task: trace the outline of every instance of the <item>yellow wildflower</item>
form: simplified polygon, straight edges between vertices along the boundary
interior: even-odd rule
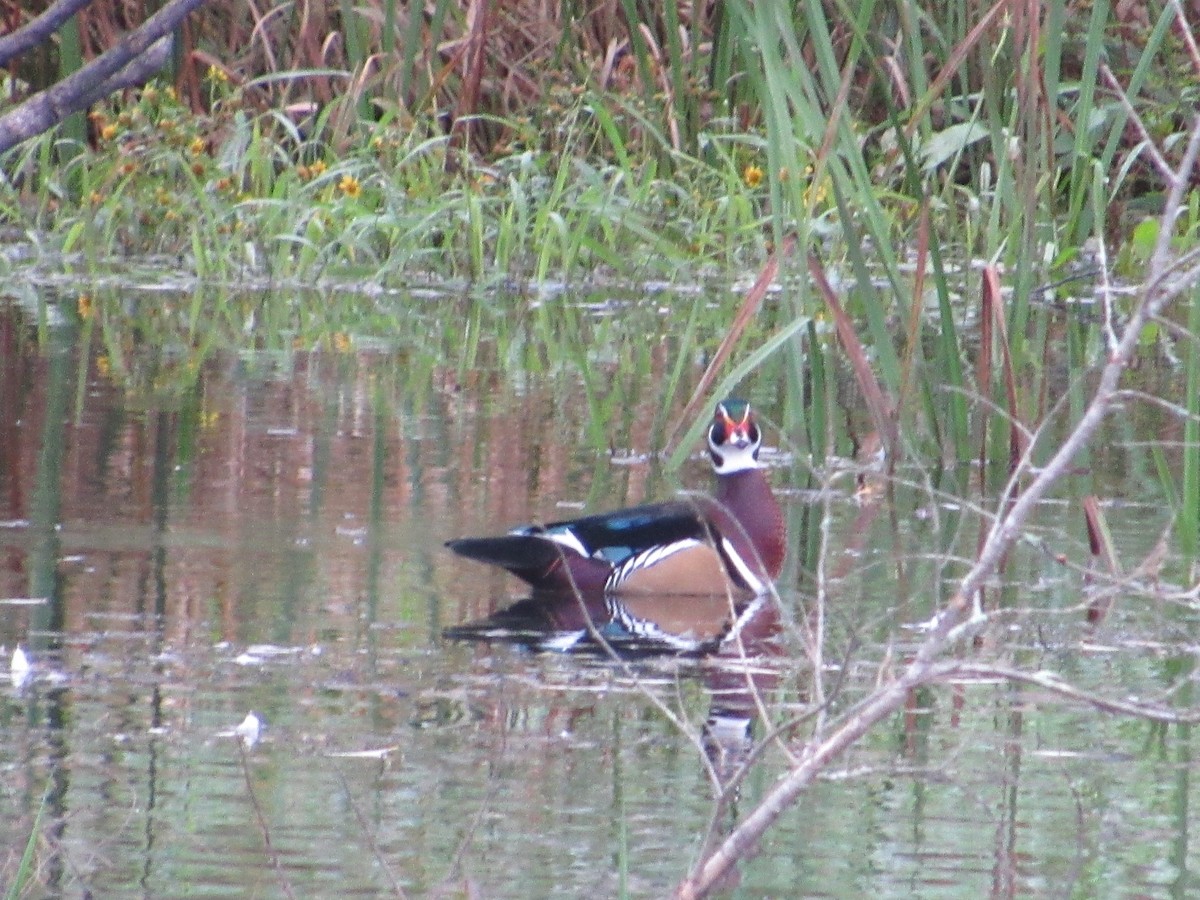
[[[351,344],[349,336],[342,332],[337,332],[332,335],[332,341],[334,349],[339,352],[347,352],[350,348]]]
[[[338,184],[338,188],[340,192],[349,197],[354,198],[359,196],[361,192],[361,185],[357,178],[348,174],[343,176]]]
[[[828,178],[823,178],[819,183],[812,182],[804,189],[804,203],[816,206],[821,205],[826,199],[828,192]],[[806,171],[806,175],[811,176],[814,170],[810,165]]]
[[[209,66],[206,75],[207,80],[213,83],[227,83],[230,79],[227,71],[214,64]]]
[[[189,145],[189,150],[192,154],[197,156],[203,154],[206,148],[206,143],[203,138],[198,136],[193,139]]]
[[[103,377],[108,377],[111,371],[111,363],[109,357],[106,355],[101,355],[96,358],[96,368],[98,373]]]
[[[90,192],[88,199],[90,204],[94,206],[99,206],[103,201],[103,195],[99,192],[94,190]]]
[[[761,184],[764,174],[763,170],[757,165],[751,164],[746,166],[743,172],[743,179],[746,185],[751,188],[755,188]]]
[[[91,318],[93,310],[92,298],[87,294],[80,294],[77,299],[77,311],[80,318],[84,320]]]
[[[117,136],[119,130],[116,124],[109,123],[103,126],[100,133],[102,140],[106,141],[110,141]]]

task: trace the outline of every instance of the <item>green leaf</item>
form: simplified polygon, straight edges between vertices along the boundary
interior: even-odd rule
[[[933,135],[920,150],[924,160],[923,167],[926,171],[930,171],[962,152],[967,147],[988,136],[988,129],[981,123],[973,121],[951,126]]]
[[[1131,245],[1133,252],[1137,258],[1143,261],[1148,260],[1152,254],[1157,243],[1159,234],[1159,221],[1154,218],[1145,218],[1134,228],[1131,238]]]

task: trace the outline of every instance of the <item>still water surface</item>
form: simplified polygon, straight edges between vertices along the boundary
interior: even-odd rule
[[[447,554],[444,539],[658,498],[709,483],[699,456],[676,477],[662,474],[647,424],[683,402],[633,390],[597,440],[583,376],[569,368],[513,372],[510,360],[480,358],[477,369],[429,366],[415,375],[412,356],[394,349],[206,356],[190,379],[130,384],[114,376],[109,350],[66,327],[39,345],[31,316],[0,304],[0,631],[5,661],[20,644],[34,664],[29,680],[0,687],[0,881],[14,877],[31,832],[39,834],[30,896],[386,896],[581,897],[665,895],[695,859],[713,816],[713,782],[746,751],[737,719],[753,707],[745,667],[719,656],[637,654],[623,665],[596,653],[547,652],[524,642],[448,638],[524,597],[518,582]],[[1193,731],[1116,718],[1001,682],[944,686],[915,697],[906,713],[872,734],[769,833],[729,891],[743,897],[1193,896]],[[906,625],[926,619],[958,570],[945,558],[970,552],[978,525],[918,486],[865,500],[849,476],[818,493],[783,435],[769,432],[767,460],[790,513],[794,551],[824,522],[829,573],[823,626],[809,579],[790,563],[750,677],[775,723],[811,710],[816,695],[843,709],[896,667],[919,638]],[[1022,547],[996,602],[1033,613],[1003,620],[973,652],[981,659],[1054,670],[1086,689],[1191,705],[1196,616],[1190,607],[1121,600],[1100,630],[1085,628],[1081,576],[1054,557],[1086,562],[1083,529],[1069,494],[1048,505],[1035,533],[1053,548]],[[1111,524],[1128,559],[1146,552],[1166,520],[1127,455],[1105,452]],[[787,769],[782,746],[772,743],[714,827],[724,831]],[[246,749],[232,732],[251,710],[265,723],[258,743]],[[669,339],[649,364],[654,385],[673,367]],[[749,393],[771,420],[773,387],[760,382]],[[825,628],[819,663],[812,651],[811,628]],[[811,716],[790,733],[810,734]]]

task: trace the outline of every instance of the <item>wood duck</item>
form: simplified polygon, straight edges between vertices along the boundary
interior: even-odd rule
[[[715,496],[700,495],[544,525],[527,525],[502,536],[451,540],[446,545],[457,554],[504,568],[539,591],[605,592],[620,596],[664,594],[720,594],[761,595],[778,575],[786,550],[786,528],[783,514],[758,460],[762,436],[751,407],[744,400],[728,399],[718,404],[706,436],[717,485]]]

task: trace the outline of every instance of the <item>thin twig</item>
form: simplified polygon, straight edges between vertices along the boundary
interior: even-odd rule
[[[238,751],[247,791],[259,828],[265,851],[278,879],[281,889],[289,900],[295,900],[296,895],[287,877],[277,852],[273,845],[270,834],[270,828],[253,786],[245,743],[240,735],[234,737]]]
[[[1162,155],[1141,118],[1118,80],[1106,63],[1101,62],[1098,70],[1102,80],[1113,91],[1138,133],[1141,141],[1140,146],[1150,158],[1153,165],[1165,182],[1170,182],[1175,174],[1166,158]]]
[[[1194,77],[1200,77],[1200,49],[1197,45],[1193,31],[1193,26],[1188,22],[1186,14],[1179,0],[1169,0],[1169,4],[1176,15],[1177,23],[1177,34],[1183,42],[1193,67],[1193,73]]]
[[[1200,709],[1178,712],[1170,708],[1100,696],[1064,681],[1055,673],[1046,671],[1032,672],[1021,669],[992,664],[969,663],[956,661],[935,666],[930,672],[927,682],[944,682],[959,679],[998,679],[1035,686],[1064,699],[1082,703],[1101,711],[1169,725],[1188,725],[1200,723]]]
[[[491,808],[500,786],[500,780],[494,780],[489,787],[483,801],[477,809],[461,839],[450,862],[445,882],[449,882],[461,876],[462,863],[478,829],[487,813]]]
[[[390,883],[394,894],[403,900],[407,895],[392,870],[375,837],[374,831],[359,807],[341,770],[335,765],[334,770],[347,801],[361,829],[369,844],[373,856]]]
[[[746,292],[730,327],[698,382],[692,394],[672,429],[668,432],[665,442],[666,446],[673,447],[676,437],[686,422],[693,421],[701,404],[706,399],[718,373],[760,308],[767,293],[778,273],[781,260],[789,256],[796,246],[797,239],[795,234],[789,234],[784,239],[780,247],[770,255],[751,288]]]

